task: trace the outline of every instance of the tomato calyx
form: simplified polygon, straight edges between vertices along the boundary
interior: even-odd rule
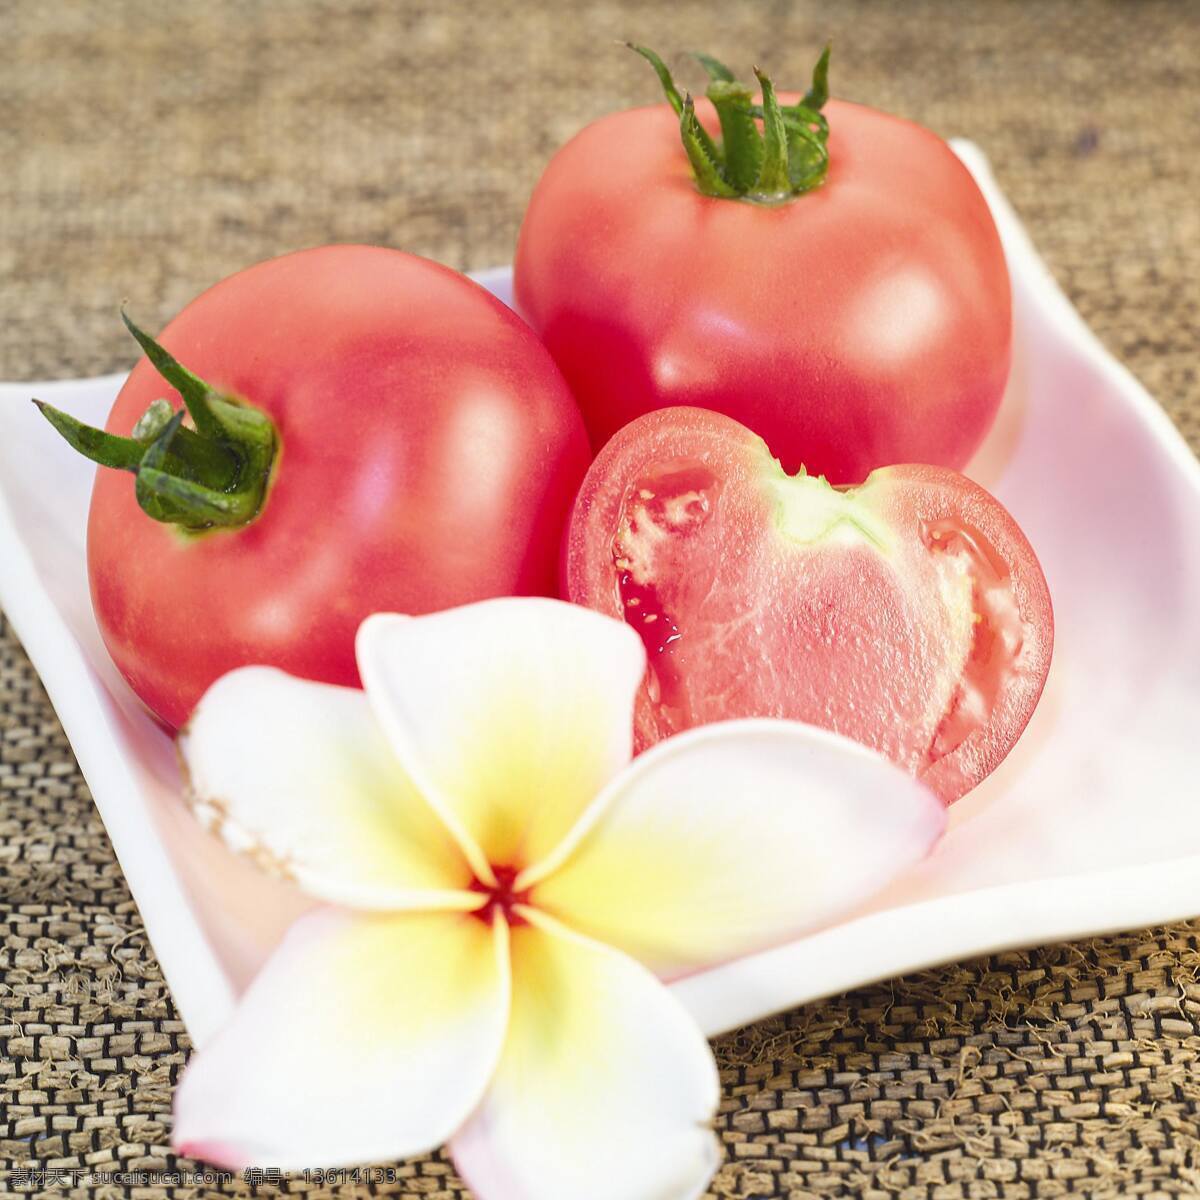
[[[828,171],[828,122],[821,110],[829,96],[828,73],[830,46],[826,46],[814,68],[811,87],[798,104],[780,105],[771,78],[755,67],[762,103],[754,104],[752,92],[722,62],[706,54],[695,54],[711,80],[705,94],[716,110],[721,129],[720,139],[713,138],[698,120],[691,94],[681,94],[669,69],[658,54],[646,47],[625,43],[651,64],[673,109],[680,118],[680,132],[698,190],[709,196],[771,204],[789,200],[822,184]]]
[[[122,320],[162,378],[179,392],[185,407],[176,411],[166,399],[152,401],[126,438],[87,425],[42,401],[33,401],[49,422],[73,448],[101,466],[130,471],[136,477],[136,499],[147,516],[191,532],[244,526],[257,516],[263,505],[278,443],[275,425],[264,412],[218,391],[182,365],[122,311]],[[194,428],[183,426],[184,417],[190,415]]]

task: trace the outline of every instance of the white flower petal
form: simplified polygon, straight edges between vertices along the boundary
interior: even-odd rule
[[[624,950],[664,977],[673,977],[777,943],[835,918],[875,892],[926,854],[945,828],[945,809],[930,790],[876,753],[835,734],[795,722],[747,719],[711,725],[671,738],[640,757],[611,787],[555,856],[515,884],[522,889],[540,874],[529,900],[583,933]]]
[[[471,907],[481,902],[478,894],[465,892],[474,876],[447,829],[406,776],[362,691],[299,680],[273,668],[247,667],[224,676],[205,693],[179,742],[198,814],[234,849],[250,855],[267,868],[296,879],[309,893],[334,902],[374,908]]]
[[[450,1145],[458,1169],[481,1200],[688,1200],[703,1193],[720,1159],[717,1141],[709,1126],[720,1096],[716,1071],[707,1042],[677,1000],[642,967],[624,955],[568,932],[542,916],[522,910],[532,923],[512,928],[513,1008],[501,1064],[478,1110]]]
[[[504,1040],[510,1002],[507,928],[502,920],[490,926],[473,915],[410,913],[375,916],[323,908],[297,922],[244,997],[229,1026],[191,1060],[176,1094],[173,1143],[181,1153],[238,1168],[251,1165],[296,1169],[378,1162],[427,1151],[445,1141],[474,1109],[494,1071]]]
[[[416,618],[377,614],[363,623],[358,636],[358,662],[367,692],[403,763],[456,834],[480,877],[488,878],[489,865],[519,869],[551,852],[599,791],[631,757],[633,699],[645,668],[644,651],[636,634],[624,624],[581,607],[547,599],[507,597]]]

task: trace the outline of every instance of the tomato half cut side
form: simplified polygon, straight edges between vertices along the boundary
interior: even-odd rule
[[[649,414],[615,435],[592,465],[576,502],[564,545],[564,589],[570,599],[627,621],[642,637],[651,661],[635,713],[638,750],[692,726],[735,717],[775,716],[815,723],[870,745],[930,784],[949,803],[989,774],[1012,748],[1034,711],[1048,672],[1053,640],[1052,610],[1046,583],[1030,544],[1007,511],[982,488],[952,470],[925,465],[879,469],[857,487],[832,487],[823,478],[785,473],[758,437],[727,416],[679,407]]]

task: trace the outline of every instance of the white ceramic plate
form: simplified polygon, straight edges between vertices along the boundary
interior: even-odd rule
[[[676,991],[710,1034],[855,985],[963,956],[1200,915],[1200,466],[1161,409],[1092,336],[1052,281],[973,146],[958,148],[987,195],[1005,243],[1014,283],[1016,363],[999,422],[968,472],[998,495],[1022,525],[1043,561],[1057,616],[1055,659],[1043,700],[1021,743],[994,775],[952,810],[952,829],[931,859],[857,914],[819,933],[679,982]],[[40,673],[80,762],[187,1028],[198,1044],[213,1034],[300,904],[288,889],[263,878],[198,829],[179,797],[172,743],[143,713],[106,658],[92,615],[85,576],[83,531],[93,468],[66,448],[28,402],[34,394],[93,423],[101,423],[123,377],[0,386],[0,602]],[[479,276],[501,298],[509,300],[509,273],[503,269]]]

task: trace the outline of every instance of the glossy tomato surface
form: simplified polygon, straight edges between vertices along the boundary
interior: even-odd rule
[[[253,662],[274,665],[303,677],[343,684],[357,683],[353,644],[358,623],[375,610],[422,613],[491,596],[554,592],[562,525],[589,458],[582,420],[558,369],[527,326],[483,289],[453,271],[398,251],[360,246],[334,246],[295,253],[251,267],[217,284],[189,305],[160,335],[165,348],[208,383],[264,410],[276,423],[280,445],[267,498],[257,518],[244,528],[189,534],[151,519],[136,504],[133,475],[105,468],[97,472],[88,527],[88,562],[94,608],[107,649],[135,692],[168,726],[179,727],[209,683],[232,668]],[[181,400],[142,358],[121,391],[106,427],[125,436],[153,399],[166,396],[177,409]]]
[[[1001,504],[969,479],[942,467],[898,466],[877,470],[858,488],[834,488],[815,476],[785,474],[760,438],[728,417],[698,409],[677,408],[646,415],[615,435],[592,465],[576,502],[564,548],[564,587],[570,599],[627,621],[643,636],[651,662],[635,711],[639,749],[694,725],[743,716],[784,717],[821,725],[871,746],[930,784],[947,802],[958,798],[993,770],[1011,749],[1033,713],[1049,669],[1053,637],[1051,604],[1043,574],[1027,539]]]
[[[679,139],[678,120],[667,104],[617,113],[590,124],[553,158],[535,190],[521,231],[514,271],[517,307],[543,337],[580,403],[595,450],[631,419],[663,406],[692,404],[728,414],[760,434],[790,472],[802,464],[836,482],[860,482],[874,467],[907,461],[961,467],[989,430],[1004,388],[1010,365],[1011,301],[1005,258],[986,203],[967,170],[942,140],[917,125],[859,105],[833,100],[824,109],[830,125],[828,178],[818,189],[773,206],[698,193]],[[710,104],[698,100],[696,111],[714,134],[718,128]]]

